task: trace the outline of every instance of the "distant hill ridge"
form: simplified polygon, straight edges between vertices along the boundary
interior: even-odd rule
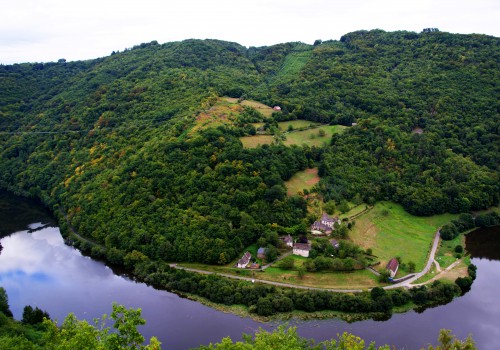
[[[322,179],[315,189],[326,201],[358,198],[369,204],[386,198],[400,203],[412,214],[423,215],[445,212],[467,212],[499,204],[498,167],[500,163],[499,136],[499,38],[483,35],[463,35],[434,31],[420,33],[373,30],[348,33],[338,41],[317,41],[315,46],[297,42],[255,48],[218,40],[191,40],[161,44],[151,42],[95,60],[66,62],[0,65],[0,187],[42,199],[52,210],[61,205],[75,230],[107,247],[108,258],[120,264],[133,249],[150,259],[226,263],[237,257],[242,249],[262,236],[288,231],[299,232],[308,224],[304,198],[287,196],[284,184],[295,172],[317,165]],[[255,100],[282,109],[272,117],[275,121],[298,119],[351,126],[345,133],[333,137],[328,147],[287,147],[280,144],[244,150],[238,138],[252,131],[248,123],[259,118],[258,111],[235,116],[234,124],[190,133],[200,112],[208,110],[222,96]]]

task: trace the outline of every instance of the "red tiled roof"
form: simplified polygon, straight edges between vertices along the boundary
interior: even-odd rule
[[[398,260],[396,258],[392,258],[388,263],[386,268],[394,272],[398,268],[399,264]]]

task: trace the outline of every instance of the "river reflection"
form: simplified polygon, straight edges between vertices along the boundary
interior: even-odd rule
[[[142,308],[147,324],[141,331],[147,338],[155,335],[163,342],[164,348],[181,350],[212,342],[218,342],[224,337],[229,336],[233,339],[241,339],[241,333],[253,333],[260,327],[270,330],[276,327],[277,323],[262,324],[249,319],[223,313],[165,291],[158,291],[141,283],[137,283],[125,277],[115,275],[112,270],[101,263],[81,255],[78,251],[65,245],[57,227],[47,227],[30,233],[28,229],[38,228],[43,224],[36,224],[2,239],[3,250],[0,256],[0,284],[8,291],[10,307],[16,319],[20,319],[24,305],[37,306],[49,312],[51,317],[60,321],[70,312],[74,312],[77,317],[89,320],[111,311],[111,303],[117,302],[128,307]],[[478,266],[477,278],[470,292],[446,305],[427,310],[420,314],[413,312],[394,315],[390,320],[381,322],[366,321],[350,324],[338,320],[292,321],[288,324],[297,326],[299,335],[318,340],[330,339],[345,331],[358,335],[368,342],[375,341],[379,345],[387,343],[395,346],[399,349],[419,349],[429,343],[435,343],[441,328],[451,329],[459,338],[464,338],[471,332],[479,349],[500,349],[500,304],[497,299],[500,292],[500,261],[474,258],[472,262]]]
[[[51,227],[32,233],[23,230],[1,240],[4,249],[0,257],[0,283],[7,291],[11,308],[15,318],[21,319],[24,305],[37,306],[49,312],[52,318],[60,321],[71,311],[78,317],[90,320],[105,313],[110,314],[112,302],[117,302],[128,307],[142,308],[144,317],[148,323],[141,331],[148,338],[155,335],[171,349],[185,349],[207,343],[219,341],[222,337],[230,335],[239,339],[242,332],[254,332],[260,325],[254,321],[219,312],[192,301],[181,298],[175,294],[156,290],[141,283],[137,283],[125,277],[114,275],[111,269],[102,264],[82,255],[76,250],[64,244],[58,228]]]

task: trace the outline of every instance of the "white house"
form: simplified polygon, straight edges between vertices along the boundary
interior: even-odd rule
[[[242,258],[238,260],[237,265],[238,268],[246,268],[250,261],[252,256],[251,257],[251,253],[247,251],[242,257]]]
[[[308,257],[311,249],[311,245],[308,243],[295,243],[293,246],[293,254],[305,257]]]

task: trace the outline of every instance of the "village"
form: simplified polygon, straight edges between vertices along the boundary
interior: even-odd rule
[[[324,212],[319,220],[315,221],[309,228],[310,234],[307,236],[301,236],[295,239],[290,234],[279,237],[282,254],[274,260],[269,261],[268,252],[269,248],[263,247],[258,248],[256,256],[253,256],[250,251],[246,251],[234,266],[236,268],[262,271],[275,264],[279,264],[280,261],[291,255],[306,258],[313,258],[311,253],[314,249],[313,246],[318,244],[318,240],[327,241],[329,252],[338,252],[342,244],[346,244],[347,240],[334,238],[336,236],[335,231],[345,224],[338,216],[331,216]],[[331,264],[326,264],[331,270],[350,271],[365,268],[378,276],[383,276],[387,282],[392,282],[397,273],[399,268],[399,262],[397,258],[393,256],[386,264],[382,265],[385,268],[380,268],[380,261],[372,262],[368,263],[354,264],[349,268],[336,268]],[[318,267],[310,268],[311,264],[307,260],[304,264],[307,270],[313,271],[317,271]],[[333,258],[339,254],[326,254],[326,259],[330,259],[333,263]],[[314,258],[317,258],[319,252],[314,252]],[[259,262],[266,262],[262,266]],[[378,271],[373,267],[378,266]]]

